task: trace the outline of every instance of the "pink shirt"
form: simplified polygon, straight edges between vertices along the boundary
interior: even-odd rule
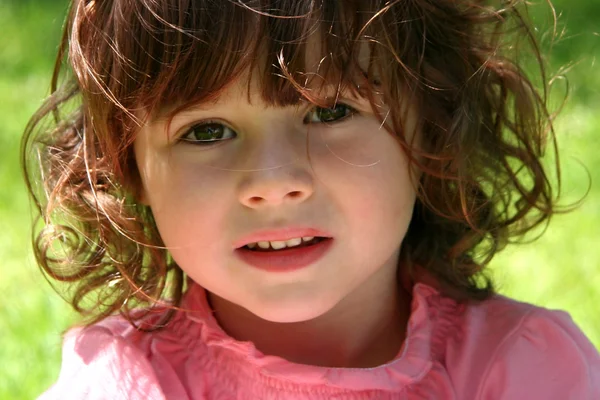
[[[547,310],[498,296],[477,305],[462,305],[442,295],[432,287],[419,283],[413,289],[412,311],[405,344],[394,360],[375,368],[355,369],[318,367],[291,363],[281,358],[262,354],[249,342],[239,342],[225,334],[212,316],[203,289],[194,284],[185,296],[183,307],[198,311],[178,314],[165,330],[153,333],[140,333],[118,316],[91,327],[73,329],[66,335],[63,354],[63,365],[57,383],[41,396],[42,400],[57,399],[213,399],[218,400],[243,399],[458,399],[596,400],[600,399],[600,355],[565,312]]]

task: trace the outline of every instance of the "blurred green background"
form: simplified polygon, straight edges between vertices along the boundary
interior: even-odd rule
[[[52,290],[39,272],[30,254],[30,231],[31,209],[23,184],[18,159],[20,136],[28,119],[48,93],[50,76],[67,2],[63,0],[0,0],[0,117],[0,294],[0,399],[33,399],[57,378],[60,364],[61,333],[76,319],[65,304]],[[549,58],[550,72],[555,73],[566,67],[571,91],[569,101],[557,123],[557,132],[563,165],[565,202],[577,200],[587,191],[589,180],[584,164],[591,175],[592,187],[583,205],[573,213],[555,217],[543,238],[532,244],[513,246],[499,255],[492,264],[492,270],[501,293],[545,307],[567,310],[596,346],[600,348],[600,186],[596,184],[600,179],[600,70],[600,0],[555,0],[555,7],[560,16],[558,30],[562,37],[555,39]],[[534,6],[533,17],[547,51],[552,40],[552,28],[545,23],[550,15],[546,7]],[[556,85],[557,103],[565,90],[565,82],[559,80]]]

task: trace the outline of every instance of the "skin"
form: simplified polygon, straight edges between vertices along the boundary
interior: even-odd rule
[[[216,102],[199,105],[175,116],[170,125],[162,118],[150,120],[140,131],[133,146],[143,186],[142,200],[151,207],[162,238],[178,265],[196,282],[206,289],[217,319],[224,330],[237,340],[252,341],[263,354],[279,356],[298,363],[335,367],[373,367],[393,359],[401,349],[409,315],[410,297],[397,283],[399,250],[410,221],[416,198],[405,156],[395,138],[381,127],[367,100],[342,96],[338,101],[354,108],[356,113],[330,124],[305,121],[315,106],[309,104],[287,107],[267,107],[258,95],[253,78],[248,102],[247,78],[241,78],[229,86]],[[267,272],[250,266],[235,257],[233,243],[257,230],[299,225],[324,230],[334,239],[331,250],[321,259],[306,268],[286,273]],[[182,140],[190,126],[207,119],[231,127],[238,136],[205,148]]]

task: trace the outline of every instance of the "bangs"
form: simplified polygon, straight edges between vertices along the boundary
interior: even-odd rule
[[[292,105],[304,100],[323,104],[322,94],[324,85],[336,87],[336,96],[341,91],[357,96],[359,87],[364,88],[368,83],[366,76],[374,76],[374,47],[365,40],[356,40],[368,33],[365,29],[368,20],[376,12],[360,8],[371,2],[267,1],[215,1],[207,0],[137,1],[115,0],[111,6],[110,2],[89,3],[86,14],[110,14],[110,18],[93,18],[97,21],[109,21],[113,25],[102,30],[114,38],[108,43],[104,37],[99,41],[97,55],[104,54],[104,60],[100,60],[104,84],[115,106],[131,116],[140,106],[151,114],[161,111],[179,109],[196,104],[215,100],[223,89],[234,80],[249,72],[248,87],[255,78],[265,104],[276,106]],[[365,49],[370,57],[364,60]],[[363,60],[359,63],[359,52]]]

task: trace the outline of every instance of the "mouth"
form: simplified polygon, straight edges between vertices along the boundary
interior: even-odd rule
[[[241,247],[240,249],[256,252],[285,252],[286,250],[297,249],[313,246],[326,240],[332,240],[328,237],[314,236],[305,237],[291,239],[286,241],[262,241],[249,243]]]
[[[319,236],[309,237],[294,238],[284,242],[273,242],[267,241],[251,242],[236,249],[235,255],[247,265],[263,270],[276,273],[289,272],[308,267],[315,264],[329,253],[333,246],[334,238]],[[290,248],[286,243],[290,241]]]

